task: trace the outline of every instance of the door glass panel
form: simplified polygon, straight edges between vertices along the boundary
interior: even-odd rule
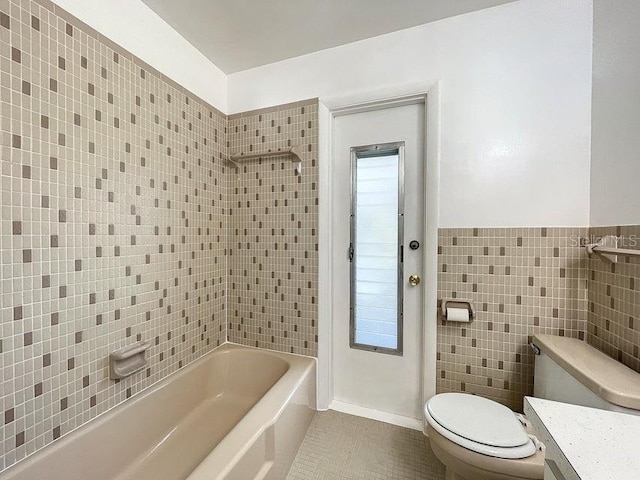
[[[399,145],[395,143],[395,148],[379,146],[357,148],[352,154],[352,213],[351,326],[351,347],[390,353],[401,353],[401,318],[402,294],[399,282],[401,264],[399,256],[401,241],[401,154]]]

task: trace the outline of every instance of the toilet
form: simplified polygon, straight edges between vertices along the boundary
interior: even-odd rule
[[[526,421],[523,416],[516,414],[507,407],[489,399],[465,393],[443,393],[432,397],[425,406],[424,410],[431,447],[434,453],[447,468],[446,480],[529,480],[542,479],[544,471],[544,446],[527,429]]]
[[[446,480],[542,480],[544,476],[544,445],[539,442],[525,417],[494,401],[467,393],[442,393],[434,396],[425,404],[424,411],[431,448],[436,456],[446,466]],[[548,335],[535,335],[533,345],[536,352],[534,383],[534,395],[540,398],[639,415],[640,411],[640,375],[580,340]]]

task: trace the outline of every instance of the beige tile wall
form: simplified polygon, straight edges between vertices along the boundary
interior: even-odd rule
[[[636,371],[640,372],[640,260],[636,257],[619,256],[619,262],[615,264],[602,260],[596,255],[592,255],[589,262],[588,322],[587,339],[589,343]],[[594,241],[605,235],[615,235],[619,237],[619,245],[623,248],[640,249],[640,225],[634,226],[600,227],[590,228],[590,238]]]
[[[439,229],[439,254],[438,295],[439,299],[455,297],[472,299],[477,310],[477,319],[467,324],[438,321],[437,388],[439,392],[452,391],[464,391],[483,395],[505,404],[515,410],[522,411],[522,396],[532,394],[533,380],[533,356],[527,344],[535,332],[583,338],[586,327],[587,279],[587,260],[585,250],[578,245],[588,230],[580,228],[464,228],[460,229]]]
[[[317,355],[318,195],[318,148],[317,99],[229,117],[229,150],[234,153],[247,153],[281,149],[296,145],[303,145],[302,175],[296,176],[290,154],[243,162],[235,175],[230,174],[229,201],[231,222],[229,240],[228,336],[231,341],[264,348],[313,356]]]
[[[50,10],[30,0],[0,0],[0,194],[2,199],[0,223],[1,294],[0,321],[0,469],[5,468],[204,354],[226,338],[225,301],[226,263],[224,163],[226,152],[226,117],[48,3]],[[107,359],[109,352],[142,339],[152,342],[149,368],[117,384],[108,379]]]

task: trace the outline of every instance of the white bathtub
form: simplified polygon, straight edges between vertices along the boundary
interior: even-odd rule
[[[261,479],[278,480],[284,479],[312,418],[315,407],[315,359],[229,344],[225,344],[154,386],[13,466],[0,475],[0,480],[239,480]]]

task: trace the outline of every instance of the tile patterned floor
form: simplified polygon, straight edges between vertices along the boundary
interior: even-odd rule
[[[431,451],[427,437],[420,432],[375,421],[332,411],[317,412],[291,468],[286,480],[444,480],[444,468]]]

